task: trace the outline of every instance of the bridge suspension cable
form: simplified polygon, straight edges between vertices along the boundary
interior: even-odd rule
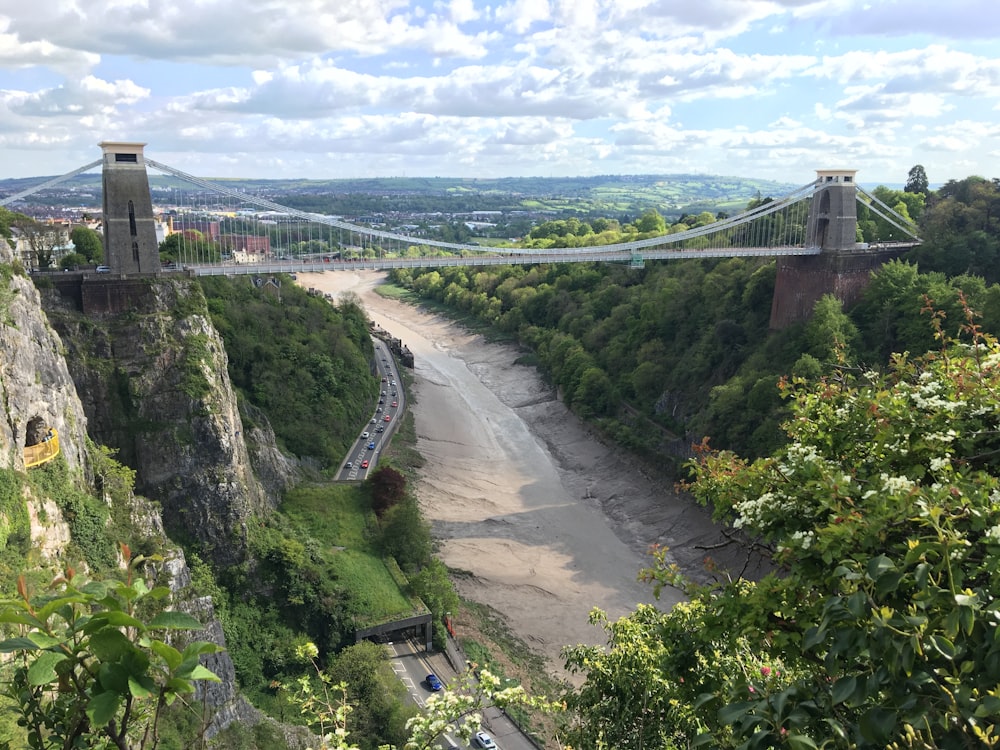
[[[97,160],[70,172],[9,196],[0,200],[0,207],[10,204],[44,189],[57,185],[82,173],[90,170],[102,164],[102,159]]]
[[[575,260],[605,260],[621,257],[630,258],[635,265],[645,260],[692,256],[700,252],[709,257],[760,255],[769,247],[772,255],[811,255],[820,253],[819,247],[805,247],[805,236],[809,204],[812,197],[822,186],[814,181],[800,187],[779,199],[769,200],[739,214],[682,231],[605,245],[583,245],[566,248],[525,248],[495,247],[430,239],[358,225],[331,216],[303,211],[257,196],[251,195],[193,175],[146,157],[144,161],[147,166],[212,192],[313,223],[326,225],[360,235],[364,247],[364,237],[412,245],[433,247],[481,256],[517,256],[521,258],[537,258],[537,262],[553,262],[553,255],[572,254]],[[859,203],[919,243],[915,225],[869,192],[857,185]],[[0,207],[9,204],[41,190],[54,186],[101,165],[101,159],[0,200]],[[715,237],[715,245],[705,240]]]
[[[465,252],[496,255],[541,256],[551,255],[551,249],[494,247],[421,238],[357,225],[334,217],[302,211],[261,197],[247,194],[187,173],[146,157],[145,161],[148,166],[208,190],[310,222],[324,224],[379,239]],[[726,232],[806,201],[816,189],[815,183],[810,183],[779,199],[765,203],[738,215],[685,231],[614,244],[572,247],[573,252],[580,255],[603,255],[616,252],[636,253],[646,257],[645,249],[666,246],[677,246],[687,241],[715,234],[722,236]],[[801,238],[796,242],[786,240],[783,245],[802,244]],[[784,224],[804,224],[804,222],[784,222]],[[766,242],[766,238],[758,238],[758,242]],[[651,259],[657,255],[648,255]]]
[[[859,197],[859,202],[873,212],[908,236],[919,241],[919,237],[917,233],[918,229],[914,223],[906,219],[873,194],[858,185],[857,189],[859,193],[868,199],[871,203],[863,203]],[[878,207],[885,210],[880,210]]]

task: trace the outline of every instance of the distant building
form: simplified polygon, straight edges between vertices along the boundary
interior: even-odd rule
[[[220,236],[219,243],[223,253],[229,253],[234,261],[238,263],[254,263],[261,262],[269,258],[271,254],[270,236],[226,234]]]
[[[192,232],[197,232],[201,234],[203,239],[214,242],[218,242],[221,235],[221,227],[219,221],[204,220],[198,220],[181,217],[168,217],[168,222],[170,229],[169,234],[177,232],[182,232],[190,236]]]

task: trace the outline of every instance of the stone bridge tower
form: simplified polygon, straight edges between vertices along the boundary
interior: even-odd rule
[[[901,249],[880,251],[857,241],[857,194],[855,178],[856,170],[817,170],[816,188],[811,200],[806,233],[806,245],[822,249],[819,255],[782,257],[777,259],[777,271],[769,328],[778,330],[811,317],[815,303],[825,294],[833,294],[846,306],[857,301],[868,284],[873,271],[890,257],[899,256]]]
[[[157,274],[161,272],[149,183],[143,153],[144,143],[124,142],[102,142],[103,158],[103,212],[105,264],[116,274]]]

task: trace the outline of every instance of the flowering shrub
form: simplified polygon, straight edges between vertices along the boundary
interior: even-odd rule
[[[1000,345],[979,331],[969,318],[964,329],[967,341],[940,339],[941,349],[918,358],[896,355],[885,374],[845,369],[814,384],[794,379],[781,385],[792,406],[787,446],[751,464],[730,453],[703,450],[693,466],[695,496],[712,507],[715,515],[771,549],[778,570],[757,583],[735,581],[700,587],[684,581],[661,549],[646,576],[657,585],[682,585],[693,602],[661,615],[650,637],[659,638],[656,673],[685,704],[682,746],[761,748],[991,747],[1000,745],[1000,639],[996,638],[1000,604]],[[588,692],[599,669],[623,645],[611,643],[611,651],[589,654],[588,679],[575,706],[580,716],[601,702]],[[731,674],[685,668],[691,654],[715,653]],[[618,729],[640,721],[637,711],[619,711]],[[677,639],[677,625],[694,611],[700,613]],[[674,687],[683,675],[683,692]]]

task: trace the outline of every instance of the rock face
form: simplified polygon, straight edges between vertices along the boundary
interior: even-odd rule
[[[136,471],[136,491],[161,503],[164,525],[170,535],[194,541],[207,557],[222,566],[240,563],[246,550],[247,520],[276,506],[294,470],[276,449],[267,430],[255,430],[253,436],[245,436],[236,395],[227,374],[227,358],[222,341],[209,319],[201,289],[193,279],[174,277],[149,280],[147,293],[135,308],[125,313],[86,316],[53,289],[42,296],[45,310],[65,343],[67,361],[88,418],[90,435],[98,443],[119,449],[118,459]],[[247,437],[253,438],[252,450],[247,448]]]
[[[10,248],[0,240],[0,297],[0,396],[5,408],[0,424],[0,467],[24,470],[24,446],[37,442],[49,427],[58,430],[61,451],[71,469],[86,470],[85,447],[87,420],[68,370],[61,340],[40,310],[40,295],[29,278],[11,271]]]
[[[85,439],[119,449],[118,459],[136,471],[136,490],[158,501],[163,515],[141,497],[134,498],[133,520],[152,536],[163,539],[163,549],[173,548],[163,526],[195,542],[221,566],[243,559],[249,516],[274,507],[295,470],[278,450],[267,422],[258,415],[251,435],[244,435],[237,399],[227,375],[227,358],[220,338],[209,320],[200,288],[191,279],[151,279],[141,304],[123,314],[85,317],[79,310],[79,297],[66,297],[40,280],[41,291],[18,268],[5,242],[0,241],[0,395],[6,408],[0,423],[0,468],[24,471],[24,448],[54,427],[68,467],[93,483]],[[201,686],[198,697],[213,709],[209,736],[235,721],[253,724],[262,716],[238,694],[234,668],[227,652],[221,652],[208,665],[223,682]],[[56,504],[46,498],[27,498],[33,545],[45,560],[56,560],[70,540]],[[190,575],[182,551],[175,549],[165,564],[177,606],[195,613],[207,626],[201,637],[226,645],[209,598],[190,596]]]

